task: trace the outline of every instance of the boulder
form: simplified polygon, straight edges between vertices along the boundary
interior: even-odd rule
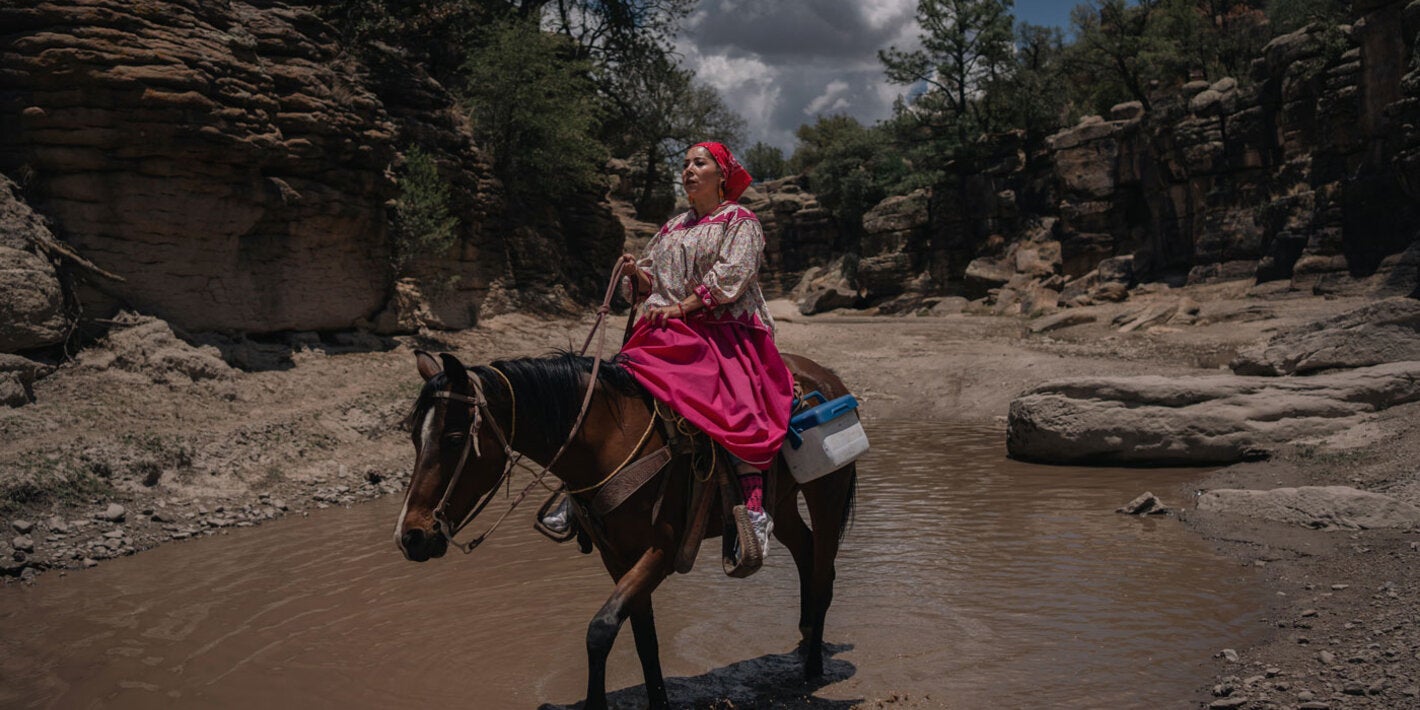
[[[798,284],[791,293],[791,297],[798,305],[799,312],[803,315],[810,315],[840,308],[853,307],[858,303],[859,295],[845,272],[847,266],[845,260],[841,257],[825,267],[812,267],[804,272]]]
[[[1161,501],[1158,497],[1151,493],[1146,491],[1122,507],[1116,510],[1117,513],[1140,516],[1147,515],[1162,515],[1171,512]]]
[[[1020,290],[1020,312],[1024,315],[1034,317],[1045,315],[1055,312],[1060,302],[1060,293],[1038,282],[1033,281]]]
[[[1322,370],[1363,367],[1385,363],[1420,359],[1420,301],[1401,297],[1369,303],[1357,309],[1315,322],[1275,335],[1264,344],[1243,350],[1229,365],[1239,375],[1269,376],[1305,374]]]
[[[1386,528],[1408,529],[1420,526],[1420,508],[1384,495],[1345,486],[1321,486],[1263,490],[1221,489],[1204,492],[1198,499],[1198,510],[1263,519],[1320,529],[1347,530]]]
[[[0,405],[11,407],[20,407],[32,401],[32,395],[30,389],[23,384],[18,376],[12,373],[0,373]]]
[[[1006,285],[1014,275],[1013,268],[996,259],[985,257],[972,260],[967,266],[964,274],[966,290],[973,295],[982,295],[993,289],[1000,288]]]
[[[1124,283],[1118,282],[1106,282],[1100,284],[1088,293],[1088,298],[1093,301],[1112,302],[1120,302],[1126,300],[1129,295],[1128,288]]]
[[[1032,333],[1042,333],[1088,323],[1094,322],[1098,319],[1094,314],[1076,310],[1069,310],[1037,318],[1031,321],[1027,326],[1027,330]]]
[[[109,335],[95,347],[84,351],[78,361],[80,366],[103,370],[114,369],[146,375],[153,381],[174,384],[188,383],[206,379],[225,379],[234,376],[232,368],[224,361],[218,348],[210,345],[195,346],[178,337],[167,322],[153,317],[127,314]]]
[[[0,404],[13,407],[24,405],[33,400],[32,385],[37,379],[50,373],[53,367],[16,355],[0,353]]]
[[[1144,113],[1144,108],[1142,102],[1138,101],[1129,101],[1113,105],[1110,110],[1110,119],[1114,121],[1130,121],[1137,120],[1143,117]]]
[[[1014,458],[1052,463],[1092,463],[1138,465],[1211,465],[1263,458],[1285,444],[1335,433],[1361,422],[1369,414],[1403,403],[1420,400],[1420,362],[1401,362],[1304,378],[1273,378],[1230,375],[1172,378],[1157,376],[1082,379],[1049,382],[1027,390],[1011,402],[1008,419],[1008,454]]]
[[[930,315],[937,316],[957,315],[965,311],[969,303],[968,299],[958,296],[940,298],[930,309]]]
[[[1413,299],[1420,298],[1420,240],[1416,240],[1404,251],[1384,258],[1375,274],[1368,279],[1369,290],[1367,296],[1382,298],[1397,296],[1407,296]]]
[[[1047,277],[1060,273],[1062,263],[1061,246],[1058,241],[1049,241],[1044,243],[1023,245],[1015,251],[1015,272],[1035,277]]]
[[[1105,283],[1113,282],[1122,283],[1127,286],[1134,284],[1133,256],[1119,256],[1101,260],[1096,271],[1098,281]]]
[[[66,315],[63,290],[54,266],[40,254],[40,245],[53,242],[54,238],[43,221],[22,199],[17,186],[7,178],[0,174],[0,353],[9,353],[61,343],[69,333],[71,321]]]
[[[813,291],[800,302],[799,311],[802,315],[810,315],[829,311],[841,308],[850,308],[857,304],[857,294],[837,287],[828,287]]]
[[[1177,305],[1165,303],[1153,305],[1127,319],[1117,330],[1121,333],[1127,333],[1166,321],[1177,311]]]
[[[1098,117],[1086,117],[1075,127],[1063,130],[1046,140],[1055,151],[1055,176],[1064,192],[1086,200],[1108,197],[1114,193],[1116,186],[1116,161],[1118,157],[1118,139],[1123,121],[1106,122]]]

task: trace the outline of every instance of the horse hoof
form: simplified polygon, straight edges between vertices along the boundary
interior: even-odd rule
[[[806,662],[804,669],[804,681],[815,681],[821,679],[824,673],[821,660],[817,662]]]

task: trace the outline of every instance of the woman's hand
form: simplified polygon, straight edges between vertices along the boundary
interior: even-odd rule
[[[651,307],[646,310],[646,318],[650,319],[652,326],[663,327],[673,318],[685,319],[689,313],[683,304],[677,303],[669,306],[657,307]]]
[[[627,253],[621,256],[619,260],[619,270],[618,277],[636,277],[639,272],[637,265],[637,260],[634,255]]]

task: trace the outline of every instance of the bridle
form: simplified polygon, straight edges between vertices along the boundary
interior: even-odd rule
[[[470,404],[469,427],[454,473],[433,512],[433,530],[444,537],[447,543],[467,554],[481,544],[518,505],[535,484],[539,484],[551,468],[551,461],[519,495],[509,508],[486,531],[467,543],[458,543],[454,537],[489,504],[500,488],[510,477],[521,456],[513,450],[510,436],[505,435],[494,416],[479,378],[474,374],[468,378],[474,393],[472,397],[456,392],[440,390],[433,393],[434,397]],[[506,458],[503,470],[488,491],[456,526],[447,519],[447,506],[464,472],[471,452],[476,457],[481,456],[478,443],[479,430],[485,417],[494,436],[503,450]],[[489,367],[505,378],[500,371]],[[509,383],[509,392],[512,397],[512,389]],[[515,418],[511,426],[516,427]]]
[[[465,403],[470,406],[470,424],[455,470],[432,514],[434,532],[442,536],[448,544],[467,554],[483,543],[526,497],[536,485],[544,485],[543,480],[576,437],[584,421],[597,385],[605,343],[605,331],[602,331],[580,410],[565,440],[555,454],[490,527],[467,543],[459,543],[454,537],[490,503],[500,487],[508,480],[521,457],[512,447],[512,438],[504,434],[493,413],[479,377],[471,371],[467,379],[474,393],[472,397],[456,392],[440,390],[433,393],[432,397]],[[468,462],[470,453],[479,458],[478,433],[484,418],[504,452],[506,461],[502,471],[489,490],[456,526],[448,520],[446,509]],[[598,310],[596,319],[578,355],[583,355],[609,311],[625,258],[617,260],[602,304]],[[510,426],[516,432],[516,399],[511,382],[505,373],[491,366],[487,366],[502,378],[508,387],[513,416]],[[629,332],[635,314],[637,279],[632,277],[632,307],[627,326]],[[595,486],[575,491],[581,493],[600,487],[625,466],[625,462]],[[657,419],[653,415],[650,425],[631,456],[644,444]]]

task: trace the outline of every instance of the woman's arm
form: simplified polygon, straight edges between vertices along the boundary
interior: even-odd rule
[[[695,287],[694,292],[700,306],[711,308],[735,302],[757,281],[764,245],[764,237],[761,225],[757,219],[749,218],[730,224],[721,242],[715,263],[702,279],[702,283]]]

